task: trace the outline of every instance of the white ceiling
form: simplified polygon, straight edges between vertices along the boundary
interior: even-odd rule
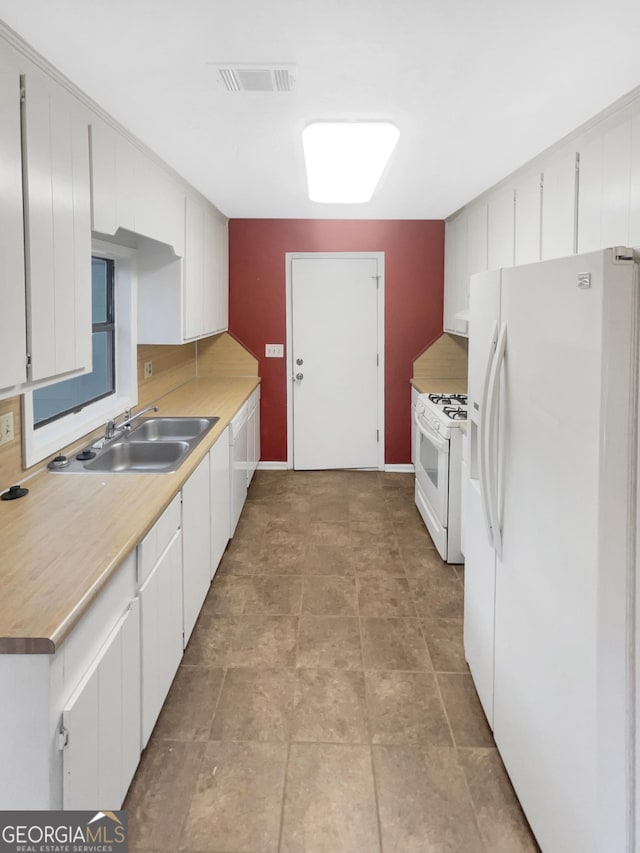
[[[640,2],[633,0],[228,0],[0,0],[0,18],[217,205],[227,216],[237,218],[443,218],[640,83]],[[381,119],[395,122],[402,136],[372,201],[359,205],[321,205],[307,200],[300,132],[307,123],[320,119]],[[294,63],[297,83],[291,93],[228,93],[220,86],[213,63]]]

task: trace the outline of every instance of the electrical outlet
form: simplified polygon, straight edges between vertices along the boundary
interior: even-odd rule
[[[0,445],[10,442],[14,439],[14,435],[13,412],[0,415]]]
[[[152,365],[152,361],[146,361],[148,362],[144,362],[144,378],[146,379],[151,378],[153,374]]]
[[[265,357],[283,358],[284,354],[284,344],[265,344]]]

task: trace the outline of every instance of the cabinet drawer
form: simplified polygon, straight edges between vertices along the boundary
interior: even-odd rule
[[[137,551],[137,579],[138,585],[143,584],[149,575],[181,525],[181,497],[178,493],[138,546]]]

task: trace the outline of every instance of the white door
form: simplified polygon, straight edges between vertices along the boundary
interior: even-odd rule
[[[381,273],[378,257],[373,256],[293,257],[291,275],[291,351],[293,369],[293,468],[300,469],[380,468],[378,438],[381,441],[379,403],[378,284]]]

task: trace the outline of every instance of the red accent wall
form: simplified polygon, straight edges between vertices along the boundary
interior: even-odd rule
[[[385,252],[385,460],[387,464],[410,463],[410,381],[413,360],[442,333],[444,245],[444,222],[431,220],[236,220],[229,221],[230,284],[229,327],[231,333],[259,359],[259,373],[262,378],[261,435],[262,460],[285,461],[287,457],[286,359],[264,358],[265,343],[286,343],[286,287],[285,254],[289,252]]]

